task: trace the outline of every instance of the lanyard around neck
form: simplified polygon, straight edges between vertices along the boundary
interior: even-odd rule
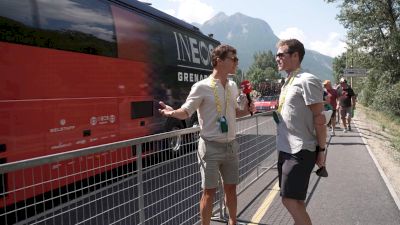
[[[279,100],[279,105],[277,111],[280,113],[282,111],[283,105],[286,99],[286,95],[288,90],[292,83],[296,75],[299,73],[300,69],[301,68],[299,68],[292,72],[292,73],[288,81],[284,85],[282,88],[282,89]]]
[[[222,109],[218,93],[216,85],[216,79],[215,79],[211,77],[211,86],[213,90],[216,106],[217,112],[219,115],[220,118],[222,115]],[[228,109],[230,96],[229,85],[227,86],[225,86],[224,92],[226,93],[225,104],[226,102],[225,113],[226,115],[226,110]]]

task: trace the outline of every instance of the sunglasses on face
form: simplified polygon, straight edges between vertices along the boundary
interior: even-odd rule
[[[239,60],[237,56],[233,56],[229,57],[229,55],[227,58],[232,60],[233,62],[237,63]]]
[[[286,54],[290,54],[294,53],[289,51],[287,52],[277,53],[275,58],[283,58]]]

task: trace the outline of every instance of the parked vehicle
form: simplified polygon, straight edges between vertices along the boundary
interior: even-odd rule
[[[279,96],[261,96],[263,97],[259,97],[255,102],[256,113],[266,112],[268,111],[275,110],[278,108],[279,102],[278,104],[279,98]]]
[[[32,0],[0,0],[0,163],[6,163],[139,137],[192,126],[192,120],[183,121],[161,117],[158,112],[160,99],[175,108],[183,103],[193,83],[205,78],[212,72],[210,51],[220,43],[201,32],[197,28],[138,1],[128,0],[60,0],[54,1]],[[21,196],[30,196],[39,195],[77,180],[77,177],[71,176],[56,184],[51,183],[43,188],[21,195],[11,196],[7,194],[7,189],[30,185],[29,180],[23,182],[20,178],[30,174],[12,174],[0,174],[0,208],[24,200]],[[80,169],[62,162],[55,170],[50,169],[43,180],[58,176],[57,171],[71,172]],[[92,156],[93,164],[102,163],[102,157]],[[115,150],[110,157],[122,157]],[[108,168],[95,173],[103,173]]]

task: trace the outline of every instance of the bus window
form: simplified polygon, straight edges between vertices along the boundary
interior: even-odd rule
[[[98,0],[87,0],[83,1],[75,0],[60,0],[56,3],[52,1],[32,0],[1,0],[0,5],[0,33],[2,33],[0,40],[9,42],[56,49],[113,57],[117,57],[117,48],[112,16],[109,5],[106,2]],[[13,28],[11,33],[8,27]]]
[[[150,17],[129,9],[123,8],[117,5],[112,5],[111,8],[114,18],[115,28],[117,33],[118,51],[118,57],[121,58],[155,64],[162,64],[164,52],[162,50],[162,46],[160,33],[160,29],[171,29],[168,27],[164,28],[160,22]]]
[[[18,1],[10,0],[2,0],[0,3],[0,14],[1,28],[4,29],[8,25],[12,28],[15,23],[20,23],[20,26],[32,27],[36,28],[38,27],[37,23],[38,23],[37,13],[33,12],[35,8],[32,3],[36,1],[22,0]],[[4,38],[3,34],[11,35],[10,29],[9,34],[2,32],[1,38]],[[7,25],[5,18],[11,19]],[[36,9],[37,11],[37,6]]]
[[[135,119],[147,117],[152,117],[153,115],[153,101],[142,101],[140,102],[132,102],[131,105],[131,119]]]

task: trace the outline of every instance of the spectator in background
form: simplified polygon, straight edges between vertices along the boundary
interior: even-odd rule
[[[353,110],[355,109],[356,103],[355,94],[353,90],[344,78],[340,78],[340,86],[338,89],[338,96],[339,108],[340,116],[342,120],[343,128],[343,132],[351,131],[351,124],[350,126]]]
[[[337,102],[338,94],[336,90],[332,88],[331,81],[329,80],[325,80],[323,83],[325,90],[327,94],[326,100],[332,107],[333,112],[332,115],[330,122],[328,124],[329,128],[330,126],[331,135],[335,135],[336,120]]]
[[[325,111],[332,110],[332,106],[329,101],[329,97],[327,92],[325,89],[323,92],[324,108]]]

